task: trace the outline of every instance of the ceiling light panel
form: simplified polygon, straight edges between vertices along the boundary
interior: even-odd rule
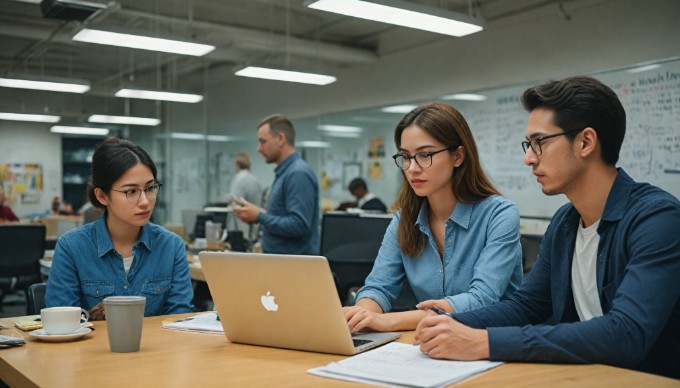
[[[0,87],[4,87],[39,90],[74,93],[84,93],[90,90],[90,87],[88,82],[80,80],[69,80],[52,78],[40,77],[32,78],[2,77],[0,80]]]
[[[462,14],[405,1],[397,0],[317,0],[304,3],[310,8],[331,12],[353,17],[376,21],[453,36],[459,37],[481,31],[485,23],[483,20]]]
[[[403,114],[407,113],[411,111],[417,107],[417,105],[396,105],[394,106],[390,106],[382,108],[381,111],[387,113],[398,113]]]
[[[71,38],[75,41],[114,46],[140,49],[186,55],[195,56],[203,56],[213,51],[216,46],[198,43],[160,38],[117,32],[84,28]]]
[[[16,113],[0,112],[0,120],[21,121],[33,122],[54,123],[59,122],[61,118],[60,116],[51,115],[31,114],[22,114]]]
[[[50,128],[50,132],[64,134],[88,135],[105,136],[109,134],[110,130],[106,128],[80,127],[76,126],[53,126]]]
[[[336,82],[337,78],[333,76],[322,74],[299,71],[279,69],[270,67],[252,66],[249,66],[238,69],[235,73],[235,75],[240,76],[273,80],[311,84],[318,85],[327,85]]]
[[[203,96],[201,95],[182,93],[136,89],[121,89],[115,93],[115,97],[120,97],[155,100],[176,102],[195,103],[199,102],[203,100]]]
[[[88,118],[88,122],[96,123],[115,124],[130,125],[153,126],[159,125],[161,122],[159,119],[153,118],[133,117],[129,116],[120,116],[98,115],[92,115]]]

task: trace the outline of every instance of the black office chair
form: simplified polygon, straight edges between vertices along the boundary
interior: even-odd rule
[[[39,261],[44,255],[46,229],[44,225],[21,225],[14,224],[0,226],[0,292],[0,308],[5,295],[21,290],[27,293],[30,285],[41,282],[40,265]]]
[[[46,283],[35,283],[29,287],[26,295],[27,299],[27,315],[35,315],[40,314],[41,309],[46,307],[45,297],[46,291]]]

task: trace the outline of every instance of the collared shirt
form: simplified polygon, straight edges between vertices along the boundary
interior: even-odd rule
[[[145,316],[151,316],[189,312],[193,311],[192,299],[193,295],[186,250],[183,242],[180,237],[162,227],[149,222],[142,227],[139,239],[132,249],[134,259],[129,272],[126,276],[122,255],[115,251],[106,224],[106,212],[98,220],[67,232],[60,237],[56,245],[46,291],[46,303],[48,307],[57,306],[77,306],[89,310],[108,296],[122,296],[133,295],[146,297]]]
[[[267,212],[259,214],[257,220],[263,228],[262,247],[265,253],[299,254],[314,255],[319,254],[319,187],[317,179],[311,168],[301,157],[299,153],[295,152],[289,156],[275,168],[275,179],[269,191]]]
[[[417,300],[446,299],[455,312],[468,311],[489,305],[503,298],[509,297],[518,287],[522,280],[522,267],[519,225],[519,212],[513,203],[501,196],[492,196],[474,204],[458,203],[445,225],[444,256],[440,257],[428,220],[427,200],[423,202],[417,221],[418,228],[428,239],[423,253],[417,257],[406,256],[400,250],[397,235],[400,213],[396,214],[386,232],[372,271],[355,298],[369,298],[377,302],[385,313],[390,311],[401,290],[404,277],[408,280]]]
[[[538,259],[521,287],[509,300],[481,310],[453,316],[468,326],[488,329],[490,360],[574,363],[602,363],[680,378],[680,238],[680,200],[652,185],[634,182],[621,168],[608,196],[597,232],[600,236],[597,258],[597,291],[604,315],[581,322],[576,311],[570,277],[575,241],[580,215],[572,204],[564,205],[554,216],[543,238]],[[545,324],[550,317],[557,324]]]

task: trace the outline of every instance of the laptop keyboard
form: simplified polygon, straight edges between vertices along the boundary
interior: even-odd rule
[[[353,339],[353,343],[355,348],[369,343],[374,342],[371,340]]]

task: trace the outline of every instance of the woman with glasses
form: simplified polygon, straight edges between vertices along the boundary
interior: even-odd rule
[[[388,227],[372,271],[357,294],[355,306],[344,308],[345,316],[352,331],[356,332],[367,329],[379,331],[413,330],[422,318],[429,314],[464,312],[492,304],[511,295],[523,281],[518,211],[514,204],[500,196],[485,174],[480,164],[477,148],[467,123],[459,111],[446,103],[434,102],[419,106],[406,115],[396,126],[394,138],[398,152],[393,157],[404,178],[396,203],[399,210]],[[407,279],[417,300],[419,310],[390,312],[401,290],[404,279]]]
[[[141,147],[127,140],[111,138],[102,142],[96,149],[92,159],[91,178],[87,190],[91,203],[104,211],[97,221],[87,224],[66,233],[59,238],[55,250],[50,274],[47,282],[46,301],[47,306],[78,306],[89,311],[91,320],[106,319],[102,300],[109,296],[124,296],[133,295],[146,297],[145,316],[161,315],[193,311],[193,294],[185,245],[180,237],[150,221],[161,186],[157,178],[157,169],[150,157]]]

